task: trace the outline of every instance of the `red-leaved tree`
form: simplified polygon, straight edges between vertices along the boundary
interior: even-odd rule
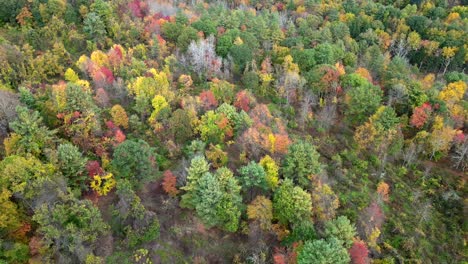
[[[212,91],[208,90],[204,90],[206,91],[201,92],[199,96],[202,104],[202,107],[206,110],[208,110],[216,108],[218,105],[218,103]]]
[[[355,240],[352,246],[348,251],[351,258],[352,263],[355,264],[369,264],[370,261],[368,256],[369,252],[369,251],[365,242],[361,240]]]
[[[236,98],[234,104],[235,107],[239,109],[243,110],[247,113],[250,109],[254,99],[253,98],[246,90],[242,90],[236,94]]]
[[[413,113],[410,120],[410,124],[415,127],[419,129],[423,127],[426,123],[432,112],[432,108],[430,104],[426,102],[422,105],[418,107],[414,108]]]
[[[179,191],[176,187],[176,178],[174,174],[169,170],[166,170],[163,175],[164,176],[162,184],[162,186],[165,192],[172,197],[175,197],[179,192]]]

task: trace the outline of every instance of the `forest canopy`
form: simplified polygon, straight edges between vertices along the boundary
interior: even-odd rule
[[[468,2],[464,0],[329,0],[292,0],[284,1],[250,0],[210,1],[104,0],[2,0],[0,6],[0,263],[319,263],[387,264],[398,263],[466,263],[466,179],[468,167],[468,74]]]

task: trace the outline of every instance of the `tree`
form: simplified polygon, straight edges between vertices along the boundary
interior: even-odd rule
[[[233,127],[234,133],[237,135],[244,130],[252,125],[253,122],[246,112],[242,110],[238,112],[235,107],[229,104],[225,103],[223,103],[216,109],[216,113],[220,114],[224,114],[232,125]]]
[[[340,242],[332,238],[327,241],[322,239],[318,240],[309,241],[305,242],[304,246],[300,249],[297,260],[297,264],[326,264],[330,263],[339,264],[345,264],[349,263],[350,259],[347,251],[344,247],[340,245]]]
[[[453,116],[457,114],[457,105],[463,98],[468,86],[467,86],[466,82],[462,81],[456,81],[458,82],[453,82],[449,84],[439,93],[438,98],[446,103],[447,107],[450,111],[452,115]]]
[[[42,235],[42,240],[45,246],[49,248],[51,256],[55,256],[64,261],[69,262],[84,262],[86,255],[90,253],[98,246],[95,242],[102,235],[106,233],[109,228],[102,219],[99,209],[93,206],[89,200],[78,200],[70,196],[66,196],[63,201],[55,204],[44,204],[34,213],[33,220],[39,224],[37,232]]]
[[[221,113],[217,113],[211,110],[207,112],[201,117],[199,125],[197,128],[198,132],[200,133],[201,139],[208,143],[219,144],[224,143],[225,139],[233,135],[233,130],[231,124],[228,119],[225,115]]]
[[[359,149],[366,149],[372,153],[377,155],[379,160],[381,160],[381,170],[386,163],[388,154],[394,154],[398,150],[393,147],[397,147],[402,137],[399,125],[399,119],[392,107],[384,106],[380,106],[374,114],[370,117],[368,122],[356,128],[354,138],[358,145]]]
[[[160,95],[156,95],[152,100],[153,112],[152,112],[150,117],[149,118],[149,122],[152,123],[156,123],[158,119],[159,120],[165,118],[170,114],[171,110],[169,105],[164,97]]]
[[[44,164],[36,158],[31,156],[26,158],[19,156],[13,155],[6,158],[0,162],[0,174],[5,176],[0,181],[0,186],[6,187],[15,197],[26,201],[30,201],[40,194],[41,190],[45,184],[54,179],[56,168],[51,164]]]
[[[317,238],[317,235],[313,224],[312,221],[310,221],[306,220],[302,222],[293,226],[292,232],[282,241],[283,246],[284,245],[292,245],[295,243],[300,242],[304,242],[313,240]]]
[[[369,264],[370,260],[368,256],[369,252],[369,251],[365,242],[361,240],[355,240],[353,243],[352,247],[348,250],[351,260],[352,264]]]
[[[177,109],[177,110],[173,112],[171,117],[169,119],[169,126],[168,130],[171,135],[177,143],[182,144],[189,141],[193,136],[194,134],[192,122],[193,115],[189,111],[181,109]]]
[[[235,94],[235,85],[232,84],[224,80],[219,80],[215,77],[210,84],[210,90],[213,94],[218,102],[222,102],[224,103],[231,104],[234,98]]]
[[[196,156],[191,160],[191,164],[187,171],[188,172],[187,179],[187,183],[182,189],[187,192],[182,195],[180,203],[182,207],[192,208],[193,209],[195,205],[193,202],[194,198],[193,197],[195,190],[198,181],[201,176],[209,171],[210,165],[203,156]]]
[[[428,119],[432,112],[432,108],[430,104],[428,103],[424,103],[423,105],[416,107],[413,109],[413,113],[410,120],[410,124],[415,127],[419,129],[421,128],[427,123]]]
[[[58,146],[57,150],[58,166],[62,173],[68,181],[68,185],[73,188],[78,188],[81,190],[86,190],[86,180],[87,178],[84,172],[87,161],[82,155],[77,147],[69,143],[65,143]]]
[[[239,227],[239,221],[241,213],[242,198],[240,194],[241,187],[231,171],[225,167],[222,167],[217,170],[215,175],[219,182],[222,192],[222,197],[218,203],[216,208],[218,212],[219,222],[219,226],[223,229],[230,232],[235,232]],[[211,187],[207,186],[208,190]]]
[[[259,225],[261,229],[267,231],[271,230],[271,224],[273,217],[273,211],[272,204],[271,200],[263,196],[259,195],[248,205],[247,209],[247,213],[248,219],[256,221]]]
[[[51,131],[44,125],[42,121],[43,119],[37,111],[31,111],[25,107],[17,106],[16,109],[18,115],[18,119],[11,123],[10,126],[14,131],[17,138],[15,142],[14,147],[15,151],[12,153],[20,154],[25,153],[29,153],[38,157],[44,150],[52,145],[52,141],[55,131]]]
[[[341,85],[347,89],[347,97],[346,102],[347,108],[345,114],[352,124],[359,124],[366,120],[369,116],[375,112],[380,104],[382,95],[382,92],[380,88],[371,84],[364,78],[356,74],[349,74],[344,77]]]
[[[26,1],[22,0],[16,1],[18,0],[5,0],[7,1],[2,1],[0,4],[0,24],[9,23],[15,23],[15,20],[17,16],[20,12],[21,8],[25,6],[26,2]]]
[[[246,90],[242,90],[236,94],[236,98],[234,104],[235,107],[244,111],[247,112],[251,109],[251,106],[255,103],[255,99],[251,94],[251,93]]]
[[[453,165],[455,168],[460,169],[464,172],[468,167],[468,137],[463,134],[463,138],[455,145],[455,149],[452,155]]]
[[[0,234],[4,235],[5,234],[12,232],[18,229],[21,225],[21,216],[18,207],[15,203],[11,201],[12,194],[7,188],[2,188],[0,192],[0,209],[2,213],[0,216]]]
[[[156,95],[161,95],[169,102],[173,99],[174,95],[170,88],[169,79],[167,75],[164,71],[159,72],[154,69],[149,69],[145,76],[138,77],[130,84],[128,88],[131,94],[135,96],[136,105],[135,106],[135,110],[139,113],[145,115],[152,111],[152,101]]]
[[[458,47],[443,47],[442,50],[442,56],[444,57],[445,61],[444,70],[442,74],[443,75],[445,75],[446,71],[447,71],[448,67],[453,60],[455,56],[459,49]]]
[[[275,192],[274,194],[273,203],[274,216],[280,223],[285,224],[289,223],[296,224],[301,222],[311,217],[311,213],[312,207],[310,194],[305,191],[298,186],[294,186],[293,182],[289,179],[285,179]]]
[[[123,231],[120,237],[127,245],[130,248],[134,248],[142,244],[154,241],[160,235],[160,224],[156,214],[153,212],[148,210],[142,205],[140,197],[135,192],[133,189],[133,184],[126,179],[118,180],[116,193],[118,198],[118,201],[112,213],[116,222],[123,227]]]
[[[315,219],[322,222],[330,220],[334,218],[336,214],[336,210],[338,209],[339,205],[339,200],[337,195],[333,191],[328,184],[324,184],[319,180],[316,179],[319,177],[314,177],[312,182],[312,186],[311,195],[313,207],[312,212]]]
[[[320,156],[313,145],[307,142],[299,141],[289,146],[288,153],[285,157],[282,168],[282,172],[285,178],[291,179],[302,187],[307,188],[310,184],[310,177],[317,174],[321,172],[321,164],[319,161]]]
[[[260,160],[259,164],[264,168],[266,175],[265,177],[266,179],[267,184],[270,189],[275,189],[278,185],[279,179],[278,174],[279,168],[275,161],[269,156],[267,155]]]
[[[188,170],[187,185],[181,188],[187,192],[182,197],[181,206],[195,209],[198,217],[209,227],[218,226],[230,232],[234,232],[238,229],[240,213],[240,206],[242,199],[240,195],[240,187],[230,170],[224,167],[218,169],[215,174],[208,172],[210,166],[202,156],[198,156],[191,160],[191,165]]]
[[[18,97],[15,93],[5,90],[6,91],[0,89],[0,140],[8,135],[8,131],[9,123],[13,122],[16,118],[16,114],[15,107],[19,104]],[[25,87],[20,87],[20,99],[24,104],[29,100],[22,100],[22,98],[32,96],[29,91]]]
[[[127,114],[125,110],[121,105],[117,104],[111,108],[110,112],[112,119],[113,123],[118,126],[120,126],[126,129],[127,127],[128,129],[128,118]]]
[[[209,110],[213,109],[218,106],[218,102],[213,93],[211,90],[205,90],[200,93],[199,97],[203,107],[205,110]]]
[[[144,181],[152,179],[157,171],[156,156],[155,150],[146,142],[140,139],[138,140],[126,140],[115,148],[113,159],[110,164],[114,173],[118,179],[128,179],[134,186],[138,186],[144,183]]]
[[[190,26],[189,27],[185,27],[180,34],[177,39],[177,46],[182,52],[186,52],[189,46],[192,41],[196,41],[198,39],[197,30]]]
[[[225,166],[228,161],[228,156],[227,152],[223,151],[222,147],[220,145],[216,145],[210,144],[209,149],[206,150],[205,153],[206,156],[211,163],[214,168],[218,168],[224,166]]]
[[[170,170],[166,170],[163,175],[163,180],[162,184],[164,191],[172,197],[175,197],[179,192],[179,191],[176,187],[176,183],[177,179],[174,175]]]
[[[235,65],[235,69],[238,73],[242,73],[243,72],[245,68],[247,63],[251,62],[253,58],[253,53],[251,48],[245,44],[236,45],[236,43],[230,47],[229,54],[232,58]]]
[[[240,168],[238,171],[242,185],[243,187],[247,189],[253,187],[258,187],[262,189],[267,189],[268,185],[267,187],[266,174],[264,168],[259,164],[253,161],[250,162],[250,163]]]
[[[83,22],[84,26],[83,25],[83,30],[86,34],[88,39],[100,43],[104,38],[107,34],[106,29],[106,27],[100,16],[94,12],[89,12],[86,16]]]
[[[223,195],[219,182],[216,178],[216,176],[211,173],[207,172],[202,175],[197,182],[194,191],[192,198],[192,202],[197,215],[203,222],[206,225],[210,228],[219,224],[219,220],[217,206],[221,199]]]
[[[104,88],[98,88],[96,92],[96,94],[93,98],[99,107],[104,108],[106,108],[110,106],[110,99],[107,92]]]
[[[344,216],[340,216],[333,220],[329,221],[325,223],[325,233],[326,237],[331,238],[336,238],[345,248],[349,249],[353,243],[353,239],[356,234],[356,230],[355,226],[351,224],[350,220]]]
[[[223,62],[222,58],[216,55],[214,42],[215,40],[214,36],[210,36],[204,40],[192,41],[190,44],[187,51],[186,57],[184,57],[182,61],[189,66],[193,72],[197,73],[199,78],[202,79],[202,77],[208,78],[212,78],[217,77],[222,75],[222,70]]]
[[[358,231],[361,237],[366,238],[370,246],[374,248],[378,248],[376,242],[380,234],[380,230],[384,222],[385,218],[383,211],[380,205],[376,201],[372,201],[369,206],[363,209],[363,211],[360,215],[358,225]]]
[[[327,43],[323,43],[318,45],[313,49],[314,51],[314,58],[316,63],[319,64],[327,64],[332,65],[334,64],[344,56],[343,50],[336,45]]]
[[[112,173],[108,173],[106,174],[98,175],[94,175],[92,180],[90,184],[91,189],[95,191],[99,196],[104,196],[108,194],[116,185],[116,182],[114,178]]]
[[[65,104],[63,110],[68,113],[77,111],[81,113],[88,113],[92,114],[99,113],[99,109],[95,104],[91,95],[90,91],[85,89],[79,85],[72,83],[67,83],[65,90]],[[58,110],[61,111],[60,107]]]

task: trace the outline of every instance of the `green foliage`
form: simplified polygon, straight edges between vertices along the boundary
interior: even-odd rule
[[[197,129],[200,134],[202,140],[208,143],[217,144],[224,143],[225,138],[230,135],[232,135],[232,128],[230,123],[228,119],[225,115],[221,113],[217,113],[214,111],[207,111],[201,118],[200,123]]]
[[[266,174],[264,168],[259,164],[253,161],[250,162],[250,163],[240,168],[238,171],[242,185],[245,188],[258,187],[265,190],[268,188],[266,177]]]
[[[325,223],[325,234],[327,238],[336,238],[345,248],[349,249],[353,243],[353,239],[356,235],[356,230],[355,226],[351,224],[350,220],[344,216],[340,216],[336,219],[332,220]]]
[[[332,65],[334,64],[339,60],[343,58],[344,54],[343,50],[339,47],[339,46],[327,43],[323,43],[318,45],[313,49],[315,62],[318,64],[328,64]]]
[[[225,103],[221,104],[216,110],[216,113],[220,113],[225,115],[229,121],[229,122],[233,124],[234,131],[237,136],[240,132],[241,132],[249,127],[253,124],[252,120],[246,112],[242,110],[238,113],[235,107],[229,104]]]
[[[38,156],[47,148],[50,147],[55,132],[50,130],[44,125],[42,121],[43,119],[37,111],[30,111],[27,107],[17,106],[16,111],[17,111],[18,119],[10,124],[10,126],[13,130],[19,137],[19,138],[14,147],[14,153],[19,154],[23,154],[28,153],[33,155]]]
[[[468,8],[460,1],[320,1],[316,0],[276,2],[255,0],[244,2],[179,4],[142,1],[72,0],[0,0],[0,150],[0,263],[52,262],[75,263],[149,263],[152,258],[164,263],[237,261],[243,263],[277,261],[305,263],[349,263],[346,250],[356,235],[355,221],[371,251],[372,263],[388,263],[412,259],[422,263],[449,263],[463,260],[465,244],[463,222],[464,185],[459,179],[465,168],[440,160],[447,154],[462,162],[467,137],[463,134],[466,116],[466,76]],[[177,198],[160,193],[159,181],[135,190],[158,176],[158,167],[174,171],[174,185],[181,186],[181,206],[195,211],[177,209]],[[82,192],[96,174],[107,184],[108,175],[115,175],[118,183],[116,193]],[[216,227],[243,235],[211,236],[191,216],[196,215],[207,228]],[[113,233],[98,240],[105,232],[99,210],[109,211],[104,218],[112,224]],[[273,252],[269,232],[274,232],[286,248]],[[237,254],[248,238],[253,246]],[[428,157],[440,162],[431,162],[431,169],[424,168]],[[186,175],[185,158],[193,160]],[[241,188],[250,205],[242,204]],[[107,108],[113,105],[121,106],[118,112]],[[272,113],[254,105],[267,105]],[[310,144],[309,134],[313,134],[315,146]],[[163,215],[156,217],[154,205]],[[236,178],[224,165],[237,172]],[[311,124],[320,124],[317,132]]]
[[[248,72],[242,75],[242,83],[245,87],[245,88],[250,90],[252,91],[256,91],[258,88],[260,79],[259,79],[258,75],[254,72]]]
[[[117,179],[127,179],[135,186],[141,186],[145,181],[153,179],[157,171],[156,156],[156,152],[148,143],[140,139],[138,140],[126,140],[115,148],[113,158],[110,165]]]
[[[394,129],[397,124],[399,124],[400,120],[397,116],[393,108],[385,106],[384,107],[380,107],[372,118],[374,123],[380,126],[385,130]]]
[[[231,35],[225,34],[219,38],[216,46],[216,53],[221,56],[226,58],[230,50],[233,45],[233,39]]]
[[[191,165],[188,170],[187,185],[181,188],[187,192],[182,196],[181,205],[185,207],[194,208],[199,218],[209,227],[218,226],[227,231],[234,232],[239,228],[240,208],[242,200],[240,193],[240,186],[230,170],[224,167],[218,169],[215,174],[208,172],[210,166],[203,157],[199,156],[192,159]]]
[[[289,246],[296,242],[300,242],[300,241],[304,242],[311,241],[317,238],[317,236],[313,223],[310,221],[305,221],[293,226],[292,232],[282,241],[282,244],[285,245]]]
[[[193,137],[194,133],[192,126],[192,117],[188,111],[182,109],[178,109],[173,112],[171,117],[169,119],[169,129],[170,133],[177,143],[181,144],[186,143],[189,139]]]
[[[27,1],[23,0],[3,0],[5,1],[0,1],[0,24],[9,23],[16,23],[16,18],[17,16],[20,12],[21,8],[25,5]]]
[[[0,162],[0,174],[5,176],[0,179],[0,186],[5,187],[13,193],[18,198],[30,200],[40,193],[45,184],[54,179],[55,167],[50,164],[45,164],[34,157],[30,157],[26,158],[14,155],[6,158]]]
[[[216,23],[208,16],[204,17],[203,17],[199,20],[191,24],[192,27],[199,31],[201,31],[206,35],[204,36],[215,35],[217,31],[216,28]]]
[[[193,140],[185,147],[184,152],[187,157],[192,158],[203,155],[204,152],[206,147],[206,143],[200,140]]]
[[[382,92],[380,88],[371,84],[364,78],[356,74],[349,74],[344,77],[342,81],[342,85],[347,88],[347,99],[346,103],[347,107],[345,114],[348,120],[353,124],[360,124],[366,120],[371,115],[375,112],[380,104],[382,97]]]
[[[281,223],[284,224],[290,223],[293,224],[298,224],[309,219],[310,220],[312,207],[310,194],[305,191],[298,186],[294,186],[293,182],[289,179],[285,179],[275,192],[273,198],[273,209],[275,218]]]
[[[180,34],[177,39],[177,45],[181,50],[183,52],[187,51],[188,47],[192,41],[194,41],[198,39],[197,30],[192,27],[185,27]]]
[[[315,50],[311,49],[304,49],[302,50],[294,49],[290,52],[293,57],[295,63],[297,63],[301,71],[304,72],[310,71],[316,65],[315,56]]]
[[[98,113],[98,108],[95,104],[92,97],[91,97],[90,93],[86,92],[82,87],[76,84],[72,83],[68,83],[65,90],[66,98],[65,111],[70,112],[77,111],[81,113]]]
[[[217,101],[220,101],[229,104],[233,101],[235,93],[235,85],[223,80],[216,80],[210,83],[210,91],[212,91]]]
[[[234,45],[229,49],[229,53],[232,57],[235,65],[235,71],[240,73],[243,72],[247,64],[247,63],[251,62],[253,58],[253,54],[251,49],[247,46],[247,45],[244,44],[240,45]]]
[[[89,200],[78,200],[70,196],[66,196],[62,202],[51,205],[44,204],[34,213],[33,220],[39,225],[38,231],[42,236],[42,240],[45,246],[51,249],[50,254],[59,256],[65,260],[74,262],[77,261],[84,262],[85,257],[81,252],[97,248],[96,241],[99,237],[107,232],[108,227],[102,219],[99,209],[93,206]]]
[[[30,253],[28,245],[21,243],[8,243],[1,240],[0,241],[0,263],[27,263],[30,258]]]
[[[282,173],[285,178],[292,179],[296,183],[305,188],[308,188],[310,185],[310,177],[317,174],[321,172],[322,166],[319,161],[320,155],[312,144],[308,142],[303,141],[299,141],[289,146],[288,152],[284,159],[282,169]]]
[[[130,248],[134,248],[144,243],[152,242],[159,237],[160,231],[160,223],[154,212],[148,210],[141,204],[141,200],[133,190],[132,183],[125,179],[123,180],[119,180],[117,184],[117,193],[119,200],[116,207],[113,212],[114,218],[114,229],[118,229]]]
[[[86,34],[88,39],[97,42],[99,42],[103,40],[107,33],[106,31],[106,27],[100,16],[93,12],[89,12],[86,16],[83,23],[84,23],[83,30]]]
[[[186,194],[182,195],[181,202],[181,206],[190,208],[194,208],[195,204],[192,201],[194,200],[193,195],[197,186],[198,181],[203,175],[209,171],[210,166],[206,160],[203,156],[196,156],[191,160],[191,164],[188,170],[187,180],[187,184],[182,189],[186,191]]]
[[[58,146],[57,150],[58,166],[62,173],[68,181],[68,185],[74,188],[78,188],[83,190],[87,190],[86,182],[87,176],[84,172],[87,159],[83,157],[78,148],[70,143],[66,143]]]
[[[178,35],[179,37],[181,33],[183,29],[183,28],[180,24],[171,22],[169,23],[164,23],[162,26],[162,32],[165,38],[169,40],[174,43],[177,41]]]
[[[330,263],[339,264],[344,264],[349,263],[350,259],[347,250],[339,244],[341,243],[336,240],[332,238],[326,241],[322,239],[318,240],[309,241],[305,242],[304,246],[300,250],[297,259],[297,264],[326,264]]]

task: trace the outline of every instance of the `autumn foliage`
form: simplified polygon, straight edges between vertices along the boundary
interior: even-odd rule
[[[179,192],[179,191],[176,187],[176,182],[177,180],[175,176],[170,170],[166,170],[163,175],[163,179],[162,186],[165,192],[172,197],[175,197]]]
[[[351,258],[352,263],[355,264],[368,264],[370,263],[369,256],[368,258],[369,251],[367,247],[365,242],[361,240],[355,240],[352,246],[349,250],[349,254]]]

